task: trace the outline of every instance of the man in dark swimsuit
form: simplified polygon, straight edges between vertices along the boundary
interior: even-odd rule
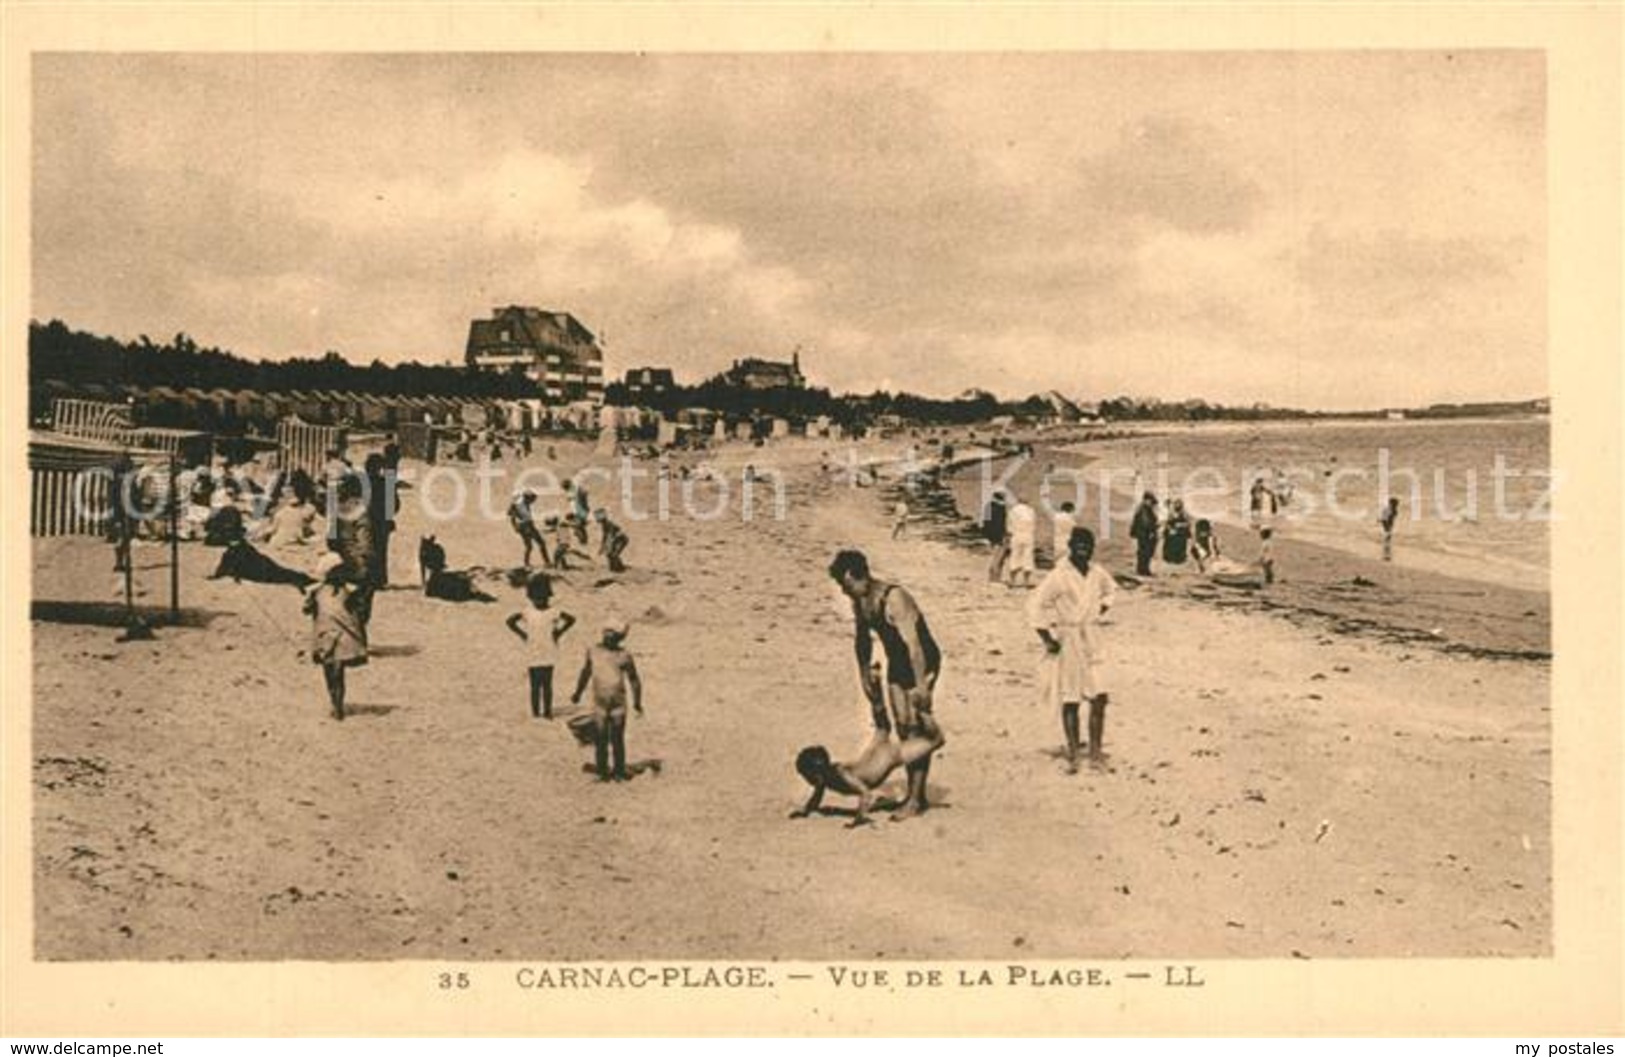
[[[908,799],[892,818],[899,821],[923,813],[928,807],[926,791],[931,756],[945,741],[932,713],[932,695],[941,667],[941,652],[912,596],[902,587],[873,580],[866,557],[856,550],[843,550],[836,555],[828,571],[853,604],[855,655],[864,692],[870,702],[877,732],[895,731],[901,741],[922,737],[932,743],[930,752],[908,764]],[[886,659],[886,691],[873,663],[873,639],[878,636]]]

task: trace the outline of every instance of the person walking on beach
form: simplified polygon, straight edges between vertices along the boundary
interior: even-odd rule
[[[1191,545],[1190,552],[1199,572],[1206,574],[1209,561],[1221,556],[1220,544],[1211,522],[1206,518],[1195,521],[1194,535]]]
[[[604,624],[600,642],[589,648],[571,701],[578,704],[590,684],[593,693],[595,768],[599,782],[628,780],[625,743],[628,698],[633,711],[642,716],[642,684],[633,656],[622,647],[629,630],[625,620],[610,617]]]
[[[1130,535],[1136,542],[1136,573],[1141,576],[1152,576],[1151,563],[1156,551],[1159,532],[1159,520],[1157,510],[1157,499],[1153,492],[1146,491],[1131,521]]]
[[[896,540],[902,537],[906,528],[910,513],[909,506],[905,498],[900,497],[894,507],[893,512],[893,521],[891,539]]]
[[[605,560],[611,572],[624,572],[626,568],[622,556],[630,542],[628,534],[607,516],[607,512],[603,507],[594,512],[594,519],[599,523],[601,535],[599,553]]]
[[[356,583],[347,575],[344,560],[337,552],[327,551],[318,558],[315,571],[317,582],[309,588],[304,603],[304,611],[312,617],[312,640],[310,655],[312,661],[322,667],[333,719],[341,721],[345,718],[345,669],[367,664],[367,619],[364,586]]]
[[[384,455],[375,453],[367,456],[364,465],[369,516],[373,529],[373,551],[371,565],[371,578],[376,588],[387,588],[389,581],[389,543],[395,527],[395,516],[400,507],[396,491],[396,472],[390,468]]]
[[[1259,559],[1265,585],[1272,584],[1275,579],[1273,555],[1273,542],[1275,519],[1279,506],[1276,494],[1264,482],[1261,477],[1254,480],[1250,495],[1250,521],[1259,538]]]
[[[554,542],[551,567],[556,570],[567,571],[571,568],[568,558],[572,555],[584,559],[589,559],[590,555],[574,547],[575,532],[573,524],[573,515],[566,514],[562,516],[548,518],[546,524],[553,534]]]
[[[1386,507],[1379,520],[1382,531],[1382,560],[1391,562],[1394,533],[1400,510],[1400,500],[1396,497],[1390,497]]]
[[[544,566],[551,564],[546,543],[535,523],[534,503],[537,495],[532,491],[526,489],[513,497],[507,512],[510,525],[520,538],[524,546],[524,566],[529,569],[533,547],[539,551],[541,561]]]
[[[1080,740],[1080,709],[1083,702],[1089,703],[1089,758],[1096,767],[1103,762],[1103,733],[1108,696],[1101,677],[1102,649],[1098,624],[1115,600],[1115,582],[1105,569],[1092,561],[1095,545],[1094,534],[1086,527],[1075,528],[1069,539],[1067,558],[1050,570],[1028,603],[1027,617],[1047,651],[1040,676],[1041,692],[1045,703],[1059,706],[1066,743],[1068,773],[1076,773]]]
[[[908,792],[906,803],[890,817],[897,822],[928,811],[927,786],[931,757],[946,741],[933,715],[933,692],[941,670],[942,654],[911,594],[900,586],[873,579],[865,555],[853,549],[836,553],[828,572],[852,603],[855,655],[864,692],[870,703],[875,729],[884,732],[894,731],[901,742],[920,737],[932,743],[932,749],[907,764]],[[886,661],[885,687],[872,667],[874,638],[879,638]]]
[[[1018,496],[1008,515],[1010,550],[1008,570],[1010,587],[1031,588],[1036,570],[1035,548],[1036,532],[1036,511]]]
[[[1068,553],[1070,535],[1076,524],[1075,506],[1071,501],[1062,502],[1059,511],[1052,516],[1052,545],[1051,554],[1053,563],[1058,564],[1064,561]]]
[[[352,475],[354,469],[339,448],[331,448],[327,450],[323,469],[324,495],[326,516],[331,518],[338,501],[338,494],[344,481]]]
[[[1163,561],[1171,565],[1183,565],[1187,558],[1191,528],[1191,523],[1181,499],[1171,499],[1168,517],[1163,530]]]
[[[552,582],[543,572],[529,578],[525,588],[529,607],[510,615],[506,623],[508,629],[525,642],[527,647],[531,713],[534,718],[552,719],[553,675],[558,662],[560,641],[577,621],[569,612],[551,610]]]
[[[1261,477],[1255,479],[1250,491],[1249,509],[1250,513],[1250,523],[1255,532],[1271,526],[1278,509],[1278,498]]]
[[[362,497],[363,479],[351,473],[341,479],[335,490],[336,504],[329,525],[329,546],[342,560],[344,577],[357,588],[356,601],[363,623],[370,623],[373,598],[376,587],[376,536],[369,505]]]
[[[128,453],[121,452],[115,457],[111,471],[108,514],[106,522],[107,537],[114,547],[114,573],[131,572],[131,554],[136,525],[134,509],[136,501],[137,479],[135,466]]]
[[[568,479],[563,483],[566,497],[571,507],[571,525],[574,530],[579,544],[585,546],[588,541],[588,523],[591,515],[590,496],[585,488]]]
[[[993,494],[982,515],[982,535],[994,548],[987,576],[991,582],[1003,581],[1005,562],[1009,553],[1007,498],[1001,490]]]

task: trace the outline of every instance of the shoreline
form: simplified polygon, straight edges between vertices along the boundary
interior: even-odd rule
[[[1222,586],[1197,573],[1192,565],[1170,567],[1158,560],[1149,580],[1131,575],[1134,559],[1126,517],[1112,517],[1107,533],[1098,532],[1097,554],[1116,575],[1158,595],[1185,598],[1222,607],[1277,616],[1344,634],[1363,634],[1386,642],[1425,646],[1450,654],[1501,660],[1549,662],[1552,656],[1550,593],[1388,563],[1320,543],[1280,535],[1275,544],[1278,581],[1267,588],[1253,589]],[[981,545],[976,515],[964,512],[968,499],[974,501],[977,484],[963,466],[943,474],[943,484],[922,489],[923,512],[946,529],[943,538],[973,549]],[[1245,554],[1257,549],[1253,534],[1232,526],[1224,538]],[[1041,569],[1046,567],[1047,518],[1041,517],[1038,535]],[[1039,467],[1057,450],[1037,444],[1028,466]],[[1018,472],[1012,480],[1017,489],[1026,483]],[[1465,598],[1478,600],[1471,607],[1459,604]],[[1098,458],[1098,453],[1085,451],[1084,458]]]

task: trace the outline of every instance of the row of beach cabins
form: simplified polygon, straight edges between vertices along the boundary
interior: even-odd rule
[[[51,428],[53,408],[63,399],[129,406],[132,422],[147,428],[188,430],[217,435],[273,436],[278,423],[289,420],[361,430],[390,431],[417,424],[441,428],[541,433],[563,432],[596,433],[611,427],[624,437],[636,437],[666,444],[683,437],[702,437],[708,440],[778,438],[794,434],[839,438],[842,428],[825,417],[799,423],[781,418],[727,416],[707,408],[685,408],[669,418],[647,408],[603,406],[586,401],[551,406],[534,399],[483,399],[430,395],[390,395],[318,390],[278,392],[44,381],[31,388],[31,419],[38,428]]]
[[[490,400],[476,401],[451,396],[384,394],[315,390],[274,392],[44,381],[31,389],[31,415],[37,423],[46,419],[57,400],[67,398],[132,405],[143,424],[215,432],[245,432],[256,429],[267,434],[280,419],[297,418],[308,423],[388,430],[410,423],[471,425],[470,419],[478,416],[480,428],[542,429],[562,412],[570,411],[577,420],[584,416],[567,408],[544,409],[539,401]]]
[[[699,447],[727,440],[762,441],[798,435],[840,439],[841,427],[826,418],[794,423],[782,418],[727,416],[706,408],[687,408],[669,417],[646,408],[602,406],[586,401],[551,407],[538,400],[470,400],[459,397],[383,395],[348,392],[264,392],[45,381],[31,388],[30,466],[32,481],[31,527],[33,536],[92,534],[103,530],[105,518],[86,514],[86,490],[104,493],[110,470],[126,461],[156,467],[205,464],[221,456],[232,462],[270,453],[279,467],[319,470],[329,449],[360,451],[382,445],[391,434],[405,456],[432,462],[477,433],[573,434],[669,447]],[[89,509],[106,509],[99,501]]]

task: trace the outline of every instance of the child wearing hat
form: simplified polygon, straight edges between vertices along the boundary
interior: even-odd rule
[[[510,525],[522,541],[524,549],[524,564],[527,569],[530,565],[533,548],[539,551],[542,564],[546,566],[550,564],[547,545],[535,523],[534,502],[537,494],[529,489],[518,493],[513,497],[507,512]]]
[[[642,685],[633,657],[622,645],[630,629],[624,619],[612,616],[603,623],[601,642],[588,648],[572,699],[578,705],[590,684],[592,690],[595,725],[595,768],[599,782],[628,780],[625,740],[628,698],[634,711],[642,715]]]
[[[318,557],[314,572],[318,581],[308,589],[303,610],[312,617],[312,642],[310,654],[314,663],[321,665],[334,719],[342,721],[345,717],[345,668],[367,664],[367,640],[364,596],[361,588],[347,577],[344,559],[334,551],[325,551]]]
[[[625,531],[608,517],[607,511],[603,508],[598,508],[592,517],[600,524],[601,536],[599,554],[604,557],[611,572],[624,572],[626,568],[622,556],[629,543],[629,538]]]

